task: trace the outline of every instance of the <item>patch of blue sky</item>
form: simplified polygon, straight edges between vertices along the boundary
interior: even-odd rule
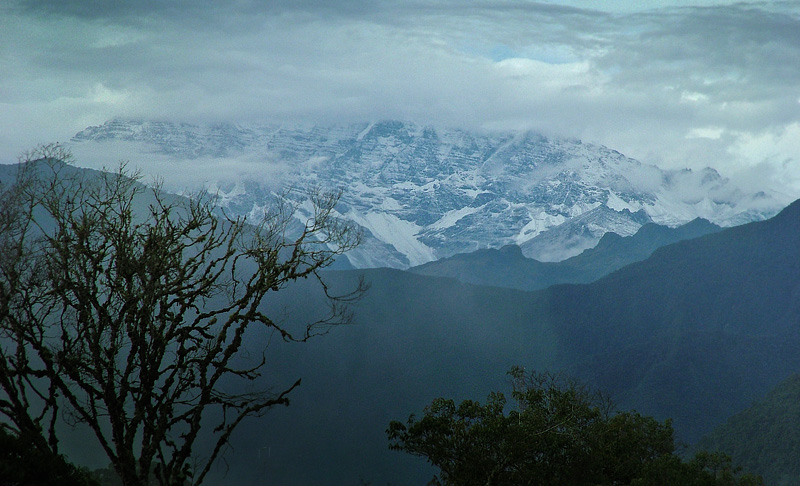
[[[495,62],[499,62],[506,59],[512,58],[516,58],[520,57],[517,51],[508,46],[504,45],[498,45],[491,48],[489,52],[489,57]]]
[[[549,64],[567,64],[579,61],[572,50],[562,46],[530,46],[522,48],[516,48],[503,44],[500,44],[489,47],[463,49],[468,53],[487,58],[495,62],[500,62],[509,59],[525,59],[532,60]]]

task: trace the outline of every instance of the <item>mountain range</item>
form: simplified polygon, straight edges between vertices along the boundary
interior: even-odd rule
[[[216,194],[229,212],[239,215],[258,214],[279,194],[295,201],[300,219],[308,217],[306,198],[316,190],[343,190],[337,212],[364,229],[364,243],[347,257],[354,268],[388,267],[406,268],[457,254],[512,244],[520,246],[524,255],[542,261],[560,261],[594,246],[607,231],[628,237],[649,222],[675,227],[701,217],[724,227],[769,217],[790,202],[782,196],[764,191],[746,192],[710,168],[699,170],[664,170],[637,161],[603,146],[572,139],[548,138],[532,132],[478,133],[455,129],[439,129],[406,122],[388,121],[341,126],[199,125],[169,122],[112,120],[102,125],[90,127],[76,134],[69,143],[79,160],[111,153],[122,154],[133,163],[152,158],[167,173],[202,173],[206,189]]]
[[[513,365],[565,373],[609,394],[621,409],[633,409],[661,420],[671,418],[680,442],[694,443],[734,414],[746,408],[800,368],[800,205],[797,201],[772,219],[727,229],[661,247],[650,256],[588,284],[563,284],[532,292],[468,284],[450,278],[425,276],[391,269],[332,272],[326,275],[330,289],[344,291],[362,274],[372,287],[355,309],[356,322],[306,346],[274,346],[271,357],[274,374],[305,377],[291,405],[242,434],[237,450],[249,451],[271,446],[272,462],[263,468],[280,484],[358,484],[359,479],[377,484],[422,484],[432,476],[425,463],[388,450],[384,430],[390,420],[404,420],[411,413],[417,414],[436,397],[483,399],[490,390],[504,389],[506,371]],[[307,281],[278,294],[270,306],[304,322],[326,310]],[[258,480],[248,465],[254,458],[244,455],[231,458],[231,467],[244,472],[242,483]]]
[[[612,232],[606,233],[594,248],[588,249],[578,255],[559,262],[543,262],[525,257],[521,248],[515,245],[508,245],[499,249],[489,249],[456,255],[410,268],[410,272],[424,275],[450,277],[466,283],[504,287],[525,290],[539,290],[556,284],[573,283],[589,283],[609,274],[629,264],[647,259],[657,248],[680,241],[699,237],[719,231],[721,227],[699,218],[691,222],[675,228],[649,223],[644,225],[633,235],[624,237]]]

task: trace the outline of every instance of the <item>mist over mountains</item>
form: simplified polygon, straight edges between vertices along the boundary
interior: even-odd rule
[[[344,189],[338,209],[340,215],[364,228],[366,237],[361,247],[347,256],[356,268],[382,267],[406,268],[453,255],[511,244],[519,245],[525,255],[543,261],[560,261],[594,246],[607,231],[628,237],[649,221],[675,227],[700,217],[725,227],[770,217],[789,202],[783,195],[743,191],[710,167],[701,171],[662,169],[633,160],[609,148],[572,139],[548,138],[532,132],[478,133],[454,129],[438,129],[394,120],[343,126],[246,126],[223,124],[202,126],[167,122],[113,120],[77,133],[70,143],[79,160],[94,160],[112,153],[125,153],[135,165],[147,159],[177,180],[187,177],[219,195],[221,204],[234,214],[256,214],[268,205],[273,194],[287,188],[300,207],[299,218],[305,218],[303,197],[315,188]]]

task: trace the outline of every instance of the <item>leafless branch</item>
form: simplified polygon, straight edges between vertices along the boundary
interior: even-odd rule
[[[26,155],[15,184],[0,186],[0,413],[10,420],[2,426],[34,437],[39,448],[58,453],[56,425],[64,417],[88,425],[126,485],[146,484],[154,472],[159,485],[201,484],[236,428],[247,418],[261,415],[274,406],[288,404],[288,394],[300,384],[299,380],[279,391],[232,393],[222,386],[236,380],[257,380],[267,360],[241,360],[245,336],[251,332],[276,332],[286,341],[303,341],[351,320],[349,305],[367,289],[363,282],[346,295],[332,295],[318,272],[360,242],[360,235],[353,227],[337,219],[334,210],[340,194],[315,194],[312,199],[314,212],[296,234],[291,231],[296,217],[289,205],[268,212],[254,225],[242,218],[221,217],[212,197],[186,199],[164,195],[158,187],[147,189],[122,164],[115,173],[100,173],[88,177],[64,163],[72,158],[62,147],[53,144]],[[297,332],[271,319],[263,299],[299,278],[318,278],[330,305],[328,315]],[[202,428],[206,427],[212,410],[220,419],[213,431],[213,446],[206,462],[195,466],[193,454]]]

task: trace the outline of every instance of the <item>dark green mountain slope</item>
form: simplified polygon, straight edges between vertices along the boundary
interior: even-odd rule
[[[712,424],[743,408],[793,371],[800,370],[800,265],[800,205],[797,201],[771,220],[733,228],[715,234],[660,248],[648,260],[628,266],[588,286],[555,286],[545,291],[548,304],[547,324],[559,330],[561,355],[586,357],[578,361],[561,363],[632,405],[661,417],[672,416],[685,439],[694,440]]]
[[[650,256],[655,249],[675,242],[698,237],[719,231],[721,228],[703,219],[697,219],[680,227],[672,228],[651,223],[642,226],[636,234],[629,237],[622,237],[614,233],[606,233],[595,248],[586,250],[581,254],[560,262],[542,262],[524,257],[519,247],[511,245],[498,249],[487,249],[454,256],[411,268],[411,272],[423,275],[452,277],[466,283],[513,288],[523,290],[536,290],[563,283],[589,283],[631,263],[643,260]]]
[[[762,474],[767,484],[778,486],[793,486],[800,485],[800,418],[800,375],[793,375],[774,389],[764,398],[749,408],[735,415],[700,441],[697,447],[711,451],[722,450],[731,455],[735,463],[747,470]]]
[[[628,266],[590,285],[559,285],[534,293],[468,285],[451,279],[426,277],[398,271],[376,270],[365,272],[373,287],[355,311],[357,323],[302,346],[272,346],[275,375],[306,378],[291,407],[274,412],[260,425],[249,428],[236,450],[256,451],[271,446],[271,477],[281,484],[357,484],[358,475],[377,484],[421,484],[430,477],[422,462],[400,457],[385,449],[384,429],[389,420],[401,418],[439,396],[464,398],[484,395],[511,364],[565,370],[612,394],[621,407],[662,418],[673,417],[679,438],[692,442],[745,407],[791,373],[800,370],[798,326],[800,319],[800,203],[795,203],[775,218],[660,248],[648,260]],[[307,317],[322,310],[313,303],[313,289],[302,286],[284,291],[272,305],[286,310],[287,318]],[[356,272],[334,272],[328,276],[333,288],[346,289],[356,279]],[[244,472],[256,455],[233,458]],[[256,475],[241,480],[256,481]]]

